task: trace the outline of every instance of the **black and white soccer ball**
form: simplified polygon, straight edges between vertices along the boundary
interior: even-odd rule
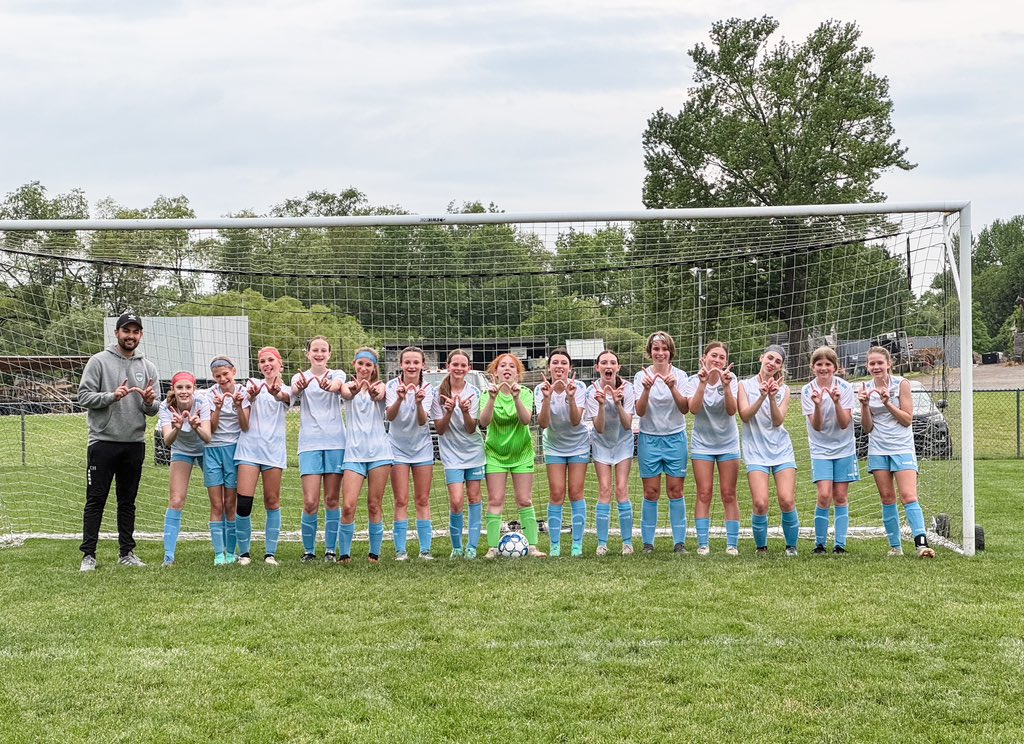
[[[527,539],[522,533],[516,532],[511,532],[501,537],[498,546],[498,555],[503,558],[514,559],[525,557],[527,555],[529,545]]]

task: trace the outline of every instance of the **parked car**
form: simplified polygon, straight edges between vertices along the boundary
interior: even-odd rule
[[[913,402],[913,414],[912,423],[916,453],[919,459],[950,459],[954,451],[948,425],[943,413],[947,401],[941,400],[936,404],[930,393],[918,380],[909,381]],[[864,432],[861,426],[860,407],[858,403],[853,412],[853,421],[858,458],[863,459],[867,457],[868,449],[868,434]]]

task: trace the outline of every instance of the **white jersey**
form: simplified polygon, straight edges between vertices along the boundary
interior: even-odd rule
[[[447,430],[439,438],[439,449],[441,462],[445,468],[466,470],[486,465],[486,456],[483,439],[478,427],[472,434],[467,431],[461,408],[456,407],[452,413]],[[470,399],[470,414],[473,419],[478,419],[479,412],[480,391],[470,383],[466,383],[460,394],[461,399]],[[444,418],[445,412],[441,395],[436,395],[433,400],[428,416],[436,422]]]
[[[263,386],[255,400],[251,401],[247,392],[242,405],[249,413],[249,425],[247,430],[240,433],[235,454],[235,462],[249,462],[283,469],[287,467],[287,447],[286,416],[289,405],[278,400]],[[265,385],[265,380],[252,379],[250,385]],[[282,390],[290,394],[290,387],[282,385]]]
[[[738,453],[740,449],[739,432],[735,417],[727,413],[725,407],[724,384],[720,381],[716,384],[705,385],[702,410],[695,414],[689,445],[690,454],[715,455]],[[684,390],[684,394],[688,399],[695,394],[700,382],[698,375],[693,375],[688,380]],[[738,383],[735,376],[729,386],[735,401],[738,394]]]
[[[809,417],[814,413],[815,405],[811,398],[812,392],[822,390],[815,379],[802,387],[801,399],[802,409],[805,418],[811,458],[833,459],[856,455],[853,421],[843,430],[838,425],[835,405],[830,395],[822,395],[822,430],[817,432],[811,424]],[[856,402],[852,386],[842,378],[834,377],[832,385],[840,390],[839,406],[852,412]]]
[[[206,401],[212,416],[215,408],[214,397],[216,393],[224,396],[223,404],[219,413],[217,427],[212,433],[211,442],[206,446],[214,447],[231,445],[236,443],[241,432],[238,420],[238,412],[230,393],[223,393],[219,384],[199,394]],[[243,389],[240,383],[235,381],[235,390]]]
[[[649,395],[647,409],[644,415],[640,417],[640,433],[663,436],[686,431],[686,417],[677,407],[672,392],[660,377],[654,382]],[[644,393],[643,381],[646,373],[654,375],[653,365],[637,373],[634,379],[634,394],[637,402]],[[670,371],[676,378],[675,386],[683,395],[688,378],[684,371],[673,366]]]
[[[591,430],[591,448],[592,458],[595,462],[612,465],[632,458],[634,451],[634,438],[632,426],[623,427],[621,421],[617,404],[611,395],[607,395],[604,406],[605,421],[604,432],[598,433],[596,429]],[[603,387],[603,381],[599,379],[587,388],[585,416],[591,421],[597,418],[599,405],[595,396]],[[635,399],[633,385],[624,382],[622,406],[631,419],[635,412]]]
[[[427,414],[428,421],[435,394],[433,389],[428,383],[422,388],[426,391],[422,402],[415,401],[416,391],[410,387],[406,392],[405,399],[401,405],[395,419],[390,422],[389,433],[395,463],[413,464],[433,461],[433,451],[429,423],[418,424],[418,410],[421,405]],[[399,378],[394,378],[387,383],[386,390],[385,405],[388,409],[398,398]]]
[[[372,462],[384,460],[392,460],[392,451],[388,435],[385,428],[385,401],[373,401],[368,391],[361,390],[350,400],[344,400],[346,439],[345,462]]]
[[[871,394],[868,398],[873,427],[868,436],[868,456],[907,454],[915,454],[913,427],[901,425],[892,413],[882,403],[877,394]],[[898,408],[900,404],[900,387],[905,378],[898,376],[891,376],[888,387],[891,404]],[[873,379],[865,384],[865,390],[870,392],[877,389]]]
[[[582,421],[586,404],[586,387],[581,383],[576,383],[575,400],[581,416],[580,423],[576,425],[571,424],[567,394],[566,391],[552,392],[550,399],[550,425],[543,430],[542,438],[544,454],[558,457],[587,456],[590,450],[589,431]],[[543,405],[542,385],[538,385],[534,391],[535,411],[539,414]]]
[[[300,407],[300,427],[298,439],[298,453],[325,450],[344,450],[346,442],[340,395],[324,390],[311,371],[299,372],[309,383],[305,389],[300,391],[293,385],[292,405]],[[347,380],[345,372],[340,370],[328,370],[327,375],[330,382],[339,381],[343,383]]]
[[[751,420],[743,424],[742,448],[744,461],[748,465],[772,466],[795,462],[795,455],[790,435],[784,426],[774,426],[772,421],[770,401],[766,398]],[[761,397],[760,376],[756,375],[741,382],[749,403],[755,402]],[[791,394],[788,386],[782,385],[775,395],[776,404],[780,406]]]
[[[186,420],[171,446],[171,454],[179,454],[191,456],[201,456],[206,445],[195,430],[191,427],[190,421]],[[210,421],[210,410],[209,406],[204,398],[199,397],[194,400],[190,412],[190,416],[198,413],[201,420],[206,422]],[[158,417],[158,423],[161,428],[172,424],[172,412],[165,398],[159,406]]]

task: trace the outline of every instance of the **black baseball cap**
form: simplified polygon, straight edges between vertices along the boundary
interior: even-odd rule
[[[143,327],[141,319],[138,315],[131,313],[126,313],[119,317],[115,325],[115,330],[119,330],[123,327],[130,324],[137,324],[141,331]]]

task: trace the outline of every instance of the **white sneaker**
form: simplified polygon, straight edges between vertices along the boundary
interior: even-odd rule
[[[707,556],[710,554],[710,550],[709,546],[698,546],[697,553],[698,556]]]
[[[624,556],[628,556],[633,555],[634,551],[632,544],[623,544],[621,554]]]
[[[421,552],[419,555],[420,560],[429,561],[435,560],[432,554],[428,552]]]
[[[144,567],[147,565],[141,560],[131,550],[129,553],[119,558],[118,563],[119,565],[131,567]]]
[[[934,549],[929,546],[925,545],[921,545],[916,548],[917,556],[922,559],[929,558],[935,558],[936,556]]]
[[[528,557],[537,558],[546,558],[547,554],[541,551],[531,544],[528,548]]]
[[[266,565],[274,566],[278,566],[279,564],[274,555],[266,555],[264,561]]]
[[[251,562],[251,558],[249,554],[244,554],[239,557],[237,562],[241,566],[249,566]]]
[[[903,557],[904,555],[902,548],[891,547],[887,554],[888,557]]]
[[[81,561],[80,572],[91,572],[96,570],[97,564],[95,556],[89,555],[85,555]]]
[[[785,556],[790,557],[798,557],[798,551],[797,547],[793,546],[787,546],[785,549]]]
[[[493,560],[497,559],[498,555],[498,549],[495,547],[490,547],[484,557],[485,559],[489,560]]]
[[[739,556],[739,552],[738,547],[734,546],[727,546],[726,551],[726,555],[736,557],[734,556]]]
[[[395,556],[395,562],[403,562],[408,560],[408,554],[405,552],[398,552]]]
[[[606,556],[609,551],[606,545],[599,545],[595,552],[596,556],[601,557]]]

